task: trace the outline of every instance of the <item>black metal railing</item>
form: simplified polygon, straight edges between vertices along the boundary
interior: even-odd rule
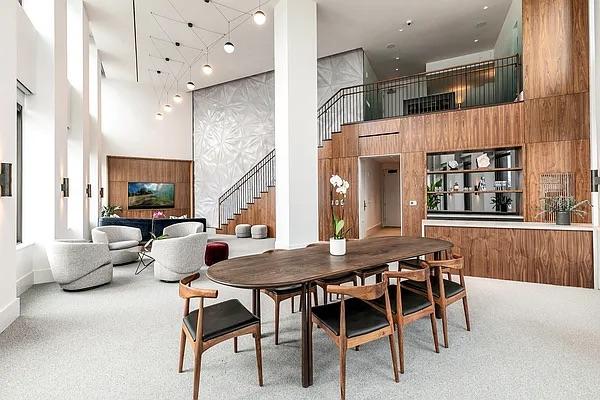
[[[260,198],[262,193],[267,192],[269,188],[275,185],[275,150],[273,150],[256,164],[219,198],[219,229],[237,214],[238,214],[256,199]]]
[[[520,58],[518,54],[510,57],[491,60],[372,83],[344,88],[340,90],[318,109],[319,146],[325,140],[330,140],[333,132],[339,132],[342,125],[347,124],[385,118],[475,107],[513,102],[518,98],[522,87],[522,76]]]

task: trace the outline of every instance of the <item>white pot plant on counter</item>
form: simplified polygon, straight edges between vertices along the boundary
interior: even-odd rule
[[[571,217],[573,214],[577,216],[583,217],[587,212],[581,208],[585,206],[593,206],[588,200],[578,201],[577,202],[573,196],[557,196],[553,197],[546,197],[541,199],[541,210],[536,217],[540,217],[546,215],[551,215],[555,216],[556,225],[571,225]]]
[[[332,186],[331,193],[332,231],[333,229],[333,235],[330,239],[330,254],[337,256],[341,256],[346,254],[346,235],[350,229],[349,228],[345,229],[344,212],[344,203],[349,186],[348,181],[344,180],[338,175],[332,175],[330,182]]]

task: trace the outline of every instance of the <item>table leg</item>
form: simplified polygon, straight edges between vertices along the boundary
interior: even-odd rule
[[[312,339],[312,328],[311,295],[311,284],[303,284],[301,301],[303,306],[302,311],[302,384],[304,388],[311,386],[313,383],[313,362]]]
[[[435,316],[438,320],[442,318],[442,314],[441,307],[437,304],[435,304]],[[432,279],[438,280],[439,279],[439,275],[437,267],[433,269],[433,274]],[[433,256],[434,256],[434,260],[441,260],[442,258],[442,253],[440,252],[435,252]]]
[[[142,253],[138,253],[138,264],[135,271],[134,275],[138,275],[139,274],[143,271],[155,261],[154,258],[146,254]],[[144,262],[144,257],[150,258],[149,259],[148,263]],[[140,269],[140,266],[144,267]]]
[[[260,289],[253,289],[252,292],[252,313],[258,317],[259,318],[261,318],[261,314],[260,293]]]

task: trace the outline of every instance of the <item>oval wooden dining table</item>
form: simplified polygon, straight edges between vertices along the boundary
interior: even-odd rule
[[[252,312],[260,318],[260,289],[281,287],[293,285],[302,285],[302,385],[307,388],[313,384],[313,369],[311,303],[310,289],[315,280],[331,277],[383,264],[446,251],[452,247],[452,243],[442,240],[426,238],[404,237],[382,237],[351,241],[347,242],[347,253],[343,256],[333,256],[329,254],[329,245],[325,243],[305,248],[232,258],[215,264],[208,268],[207,275],[210,280],[226,286],[253,290]]]

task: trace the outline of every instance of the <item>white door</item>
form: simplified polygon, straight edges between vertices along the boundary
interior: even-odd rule
[[[384,193],[383,200],[383,226],[401,227],[401,211],[400,188],[400,175],[398,169],[388,169],[384,171],[384,180],[383,189]]]

